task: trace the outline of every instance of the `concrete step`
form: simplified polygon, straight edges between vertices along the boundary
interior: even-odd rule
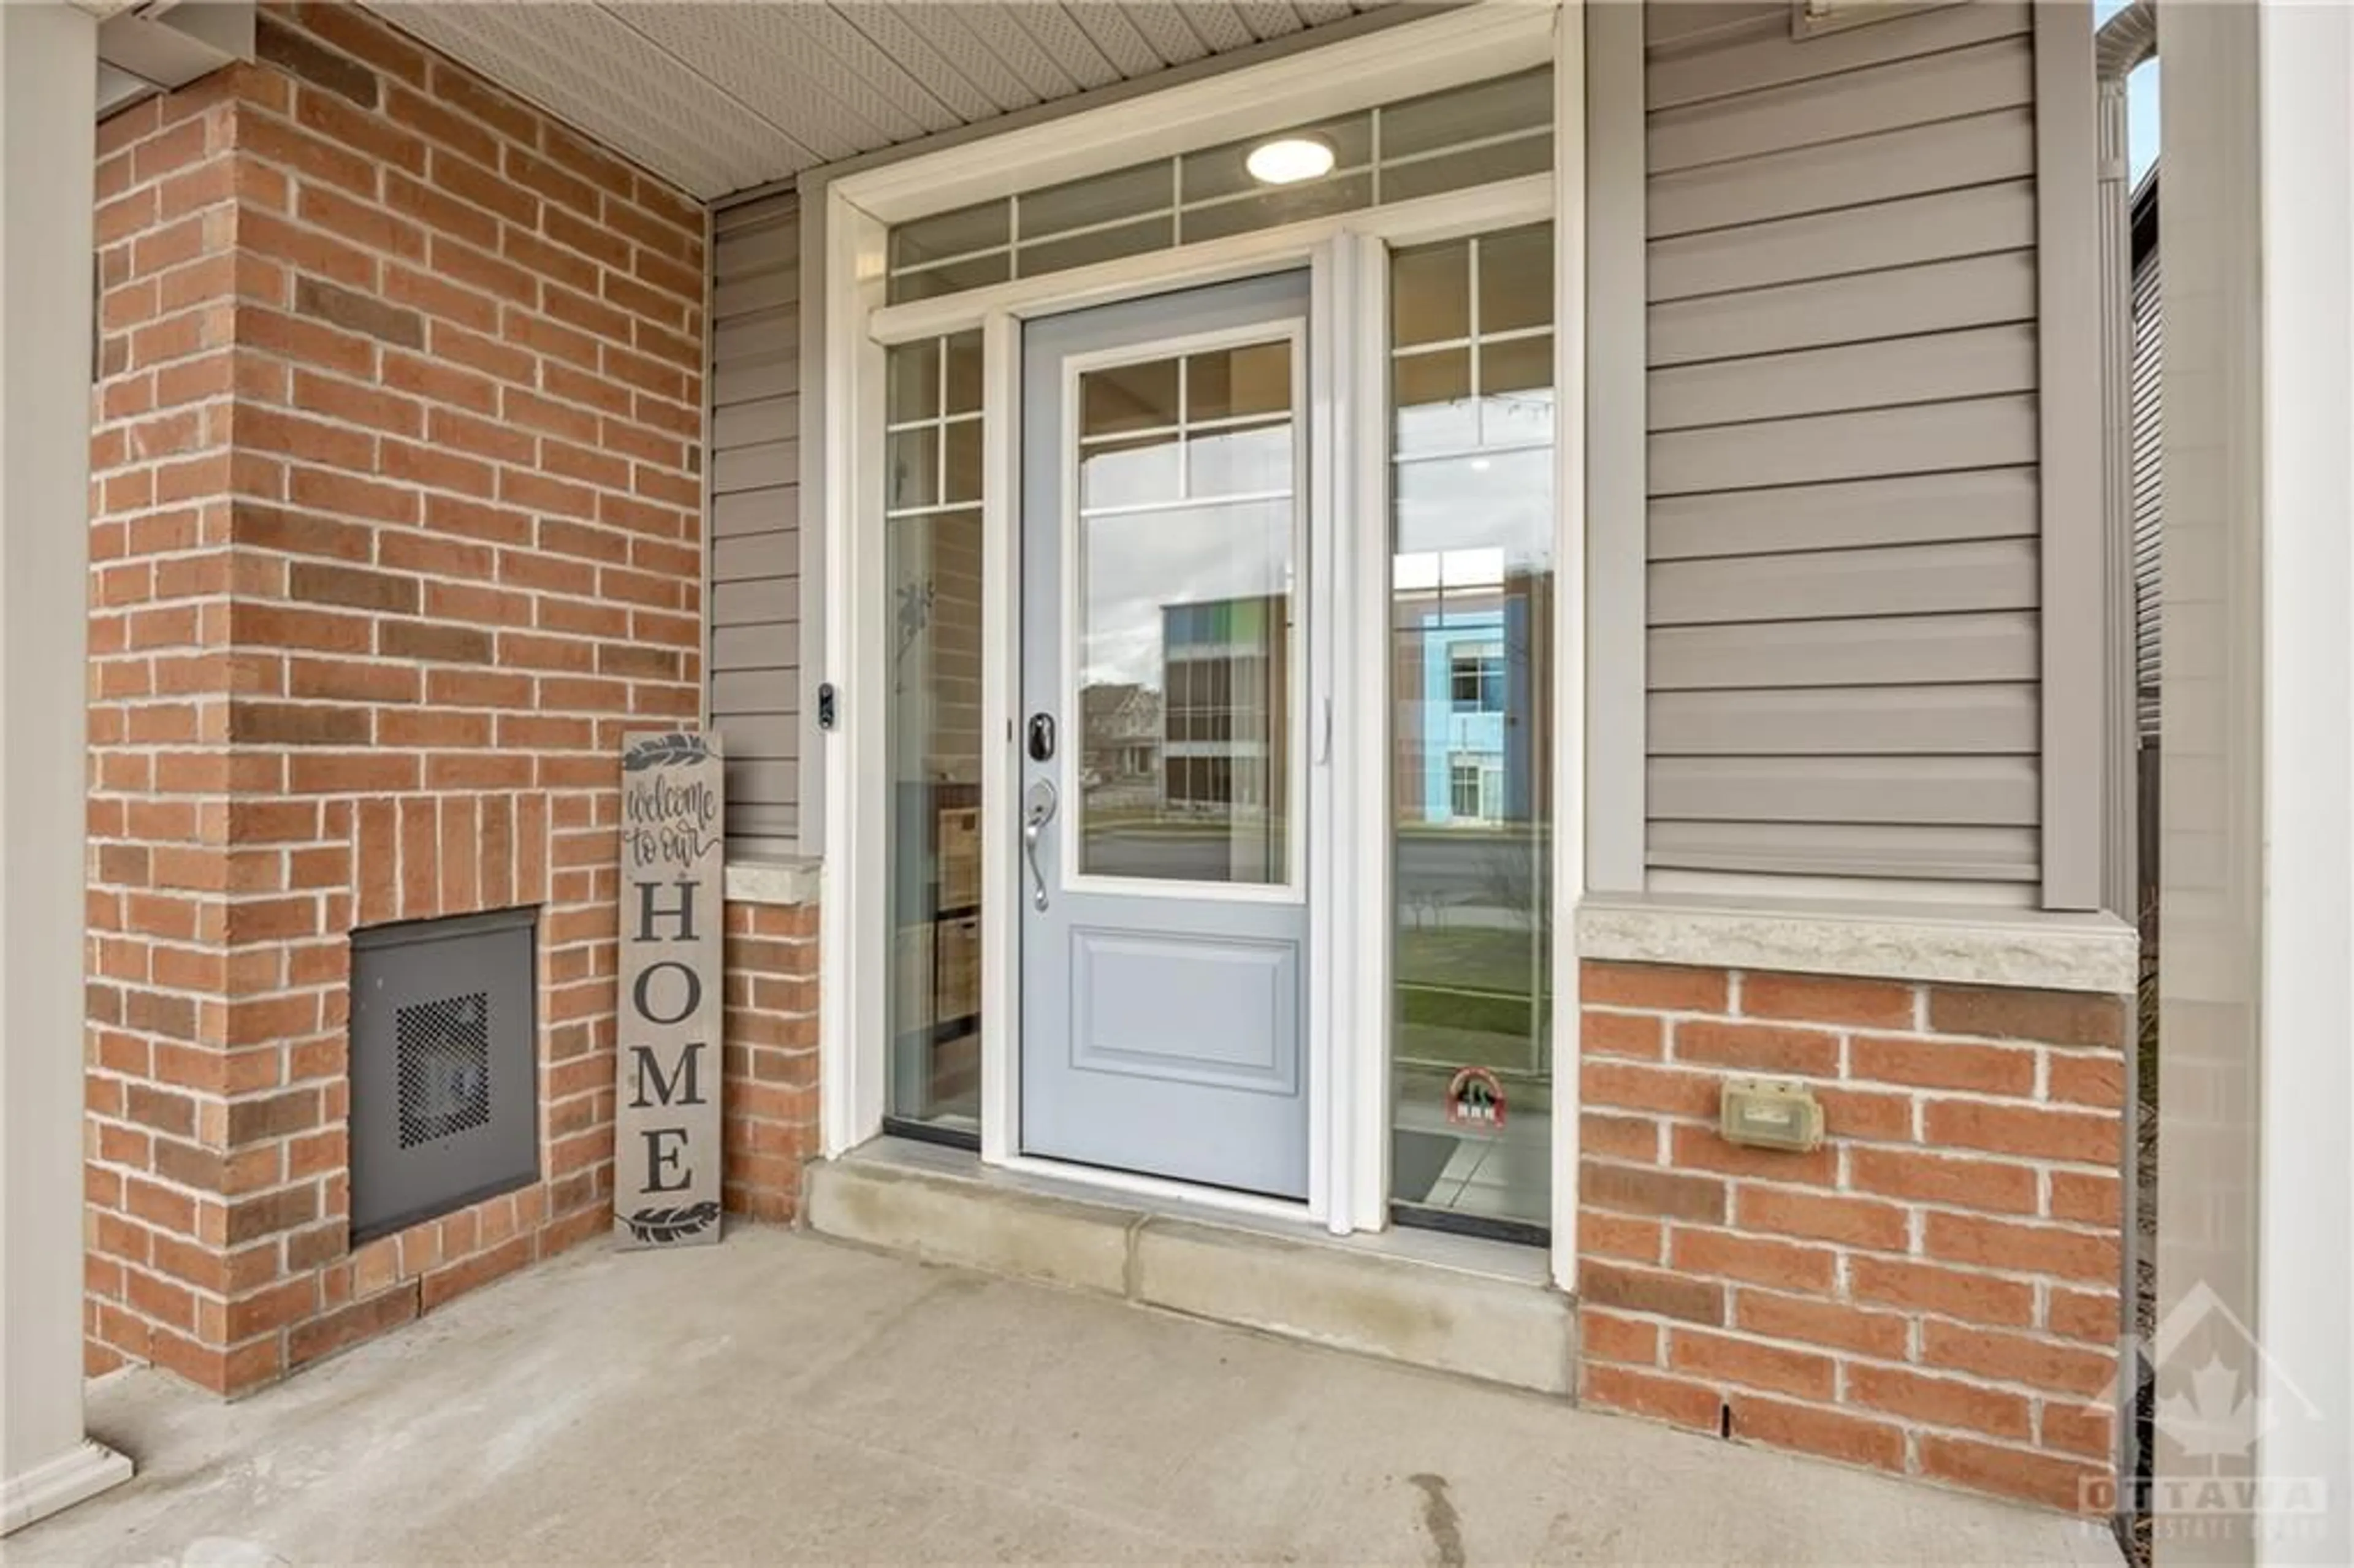
[[[1334,1238],[1314,1227],[1138,1203],[982,1168],[973,1157],[886,1139],[843,1160],[813,1164],[806,1173],[806,1216],[812,1230],[836,1238],[931,1261],[1062,1286],[1319,1344],[1556,1395],[1573,1391],[1574,1315],[1569,1298],[1544,1282],[1543,1255],[1531,1249],[1405,1232],[1367,1238]]]

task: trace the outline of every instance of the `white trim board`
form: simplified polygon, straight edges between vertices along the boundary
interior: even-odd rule
[[[1585,566],[1588,593],[1584,642],[1587,754],[1584,886],[1636,893],[1646,887],[1648,500],[1646,162],[1644,8],[1637,4],[1591,6],[1585,18],[1594,93],[1587,106],[1584,254],[1590,311],[1585,348]]]
[[[805,676],[832,683],[839,692],[836,727],[819,736],[826,802],[822,836],[831,895],[821,903],[820,1026],[821,1148],[831,1159],[879,1132],[886,1097],[888,908],[869,908],[887,893],[887,835],[892,793],[882,701],[887,662],[885,549],[880,532],[864,524],[882,513],[884,354],[866,329],[882,299],[885,227],[851,203],[842,182],[826,185],[816,239],[827,260],[819,312],[823,331],[825,373],[821,458],[825,621],[816,659],[804,648]]]
[[[984,890],[1013,887],[1020,874],[1019,853],[1009,829],[1015,816],[1023,763],[1013,740],[1019,721],[1021,669],[1019,493],[1023,434],[1021,326],[1016,318],[999,309],[983,322],[982,680],[981,870]],[[981,903],[981,1157],[987,1165],[1004,1165],[1018,1153],[1020,1078],[1016,1055],[1022,1010],[1018,990],[1005,980],[1020,973],[1018,926],[1002,894]]]
[[[2105,901],[2106,810],[2115,793],[2105,774],[2112,760],[2130,755],[2130,741],[2105,734],[2110,725],[2129,725],[2131,709],[2105,702],[2105,644],[2102,493],[2097,145],[2092,12],[2090,5],[2049,4],[2033,6],[2037,303],[2036,323],[2040,532],[2041,875],[2042,906],[2052,910],[2098,910]]]
[[[0,1537],[61,1511],[131,1478],[133,1465],[124,1455],[87,1438],[66,1453],[20,1474],[0,1478]]]
[[[1586,885],[1588,873],[1589,653],[1587,642],[1588,324],[1588,275],[1586,77],[1587,18],[1582,7],[1563,13],[1554,40],[1555,146],[1553,211],[1555,258],[1555,536],[1553,632],[1552,829],[1552,1108],[1551,1259],[1555,1284],[1575,1291],[1579,1260],[1579,1171],[1582,1148],[1582,1018],[1578,936],[1569,906]]]
[[[2254,1121],[2257,1391],[2270,1413],[2254,1457],[2267,1489],[2251,1524],[2260,1563],[2328,1563],[2354,1556],[2354,1506],[2343,1489],[2354,1468],[2354,1437],[2345,1418],[2354,1404],[2354,1163],[2347,1137],[2354,1080],[2346,1048],[2348,1011],[2354,1001],[2354,638],[2346,611],[2354,577],[2346,521],[2354,495],[2354,462],[2344,436],[2354,412],[2354,316],[2345,281],[2354,265],[2354,118],[2344,85],[2354,68],[2354,19],[2344,7],[2273,3],[2257,6],[2252,138],[2220,138],[2222,155],[2253,143],[2258,192],[2261,236],[2248,249],[2256,260],[2258,387],[2233,389],[2259,402],[2258,514],[2231,520],[2250,541],[2262,597],[2253,623],[2232,629],[2261,651],[2259,755],[2237,759],[2260,779],[2261,841],[2230,842],[2223,854],[2257,891],[2261,953],[2253,1055],[2259,1095]],[[2186,213],[2168,190],[2169,221],[2196,224],[2223,216],[2194,203]],[[2193,1160],[2221,1160],[2214,1143],[2186,1139]],[[2306,1488],[2327,1512],[2321,1518],[2287,1499]],[[2223,1108],[2201,1097],[2184,1118]],[[2177,274],[2163,281],[2172,310]],[[2193,313],[2229,308],[2194,300]],[[2179,454],[2168,435],[2169,478]]]

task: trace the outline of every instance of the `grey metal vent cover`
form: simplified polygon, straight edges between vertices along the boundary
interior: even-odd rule
[[[484,1127],[491,1120],[490,1079],[491,1054],[488,992],[478,991],[466,995],[400,1006],[395,1014],[400,1148],[407,1150]]]
[[[525,909],[367,928],[352,936],[350,1183],[353,1238],[363,1242],[536,1180],[535,910]]]

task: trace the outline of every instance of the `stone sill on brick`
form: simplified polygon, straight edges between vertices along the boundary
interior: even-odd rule
[[[724,888],[726,902],[779,906],[794,906],[818,903],[822,886],[822,861],[815,857],[729,862],[726,867]]]
[[[1575,914],[1576,951],[1580,959],[2125,995],[2135,992],[2138,970],[2138,936],[2129,925],[2111,915],[1786,900],[1726,901],[1677,895],[1593,895],[1581,901]]]

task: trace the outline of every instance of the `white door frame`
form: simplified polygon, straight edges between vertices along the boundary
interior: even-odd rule
[[[821,1127],[823,1152],[835,1158],[880,1133],[885,1103],[889,789],[881,694],[888,686],[880,485],[884,345],[979,328],[984,344],[983,651],[981,878],[993,891],[981,914],[982,1160],[1020,1168],[1016,925],[1002,894],[1015,879],[1020,323],[1029,317],[1304,264],[1315,277],[1310,341],[1310,531],[1377,510],[1387,491],[1385,249],[1552,217],[1555,221],[1557,387],[1583,388],[1583,16],[1547,5],[1494,5],[1447,13],[826,183],[823,207],[804,217],[824,224],[824,585],[829,605],[822,675],[842,692],[840,728],[825,740],[825,885],[821,914]],[[1522,69],[1552,60],[1555,72],[1555,172],[904,304],[885,303],[885,240],[891,222],[1381,101]],[[1386,556],[1337,541],[1322,572],[1333,590],[1312,651],[1308,719],[1320,733],[1331,700],[1330,765],[1309,769],[1309,812],[1340,852],[1310,857],[1310,904],[1334,912],[1310,930],[1311,1216],[1337,1234],[1387,1223],[1387,690],[1352,673],[1386,667]],[[1575,1257],[1576,987],[1570,917],[1582,880],[1582,397],[1559,398],[1554,787],[1553,1275],[1569,1283]],[[1139,1192],[1300,1216],[1302,1205],[1225,1196],[1177,1183],[1057,1166],[1056,1172]]]

